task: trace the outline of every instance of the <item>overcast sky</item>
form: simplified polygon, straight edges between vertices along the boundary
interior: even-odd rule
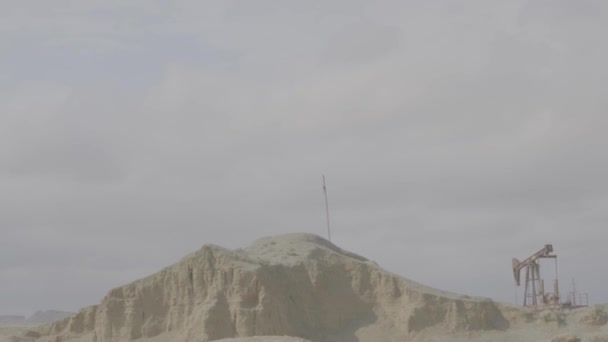
[[[593,303],[608,302],[608,228],[608,134],[608,42],[608,2],[600,0],[419,1],[304,1],[16,0],[0,0],[0,314],[29,314],[38,309],[72,310],[98,303],[110,289],[152,273],[208,243],[234,248],[244,247],[259,237],[299,231],[326,234],[321,174],[327,177],[334,243],[378,262],[383,268],[436,288],[510,302],[515,301],[511,257],[522,259],[551,242],[559,257],[559,274],[563,291],[567,291],[572,277]]]

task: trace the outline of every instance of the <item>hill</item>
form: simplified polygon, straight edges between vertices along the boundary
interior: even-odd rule
[[[483,298],[470,297],[433,289],[383,270],[374,262],[339,248],[323,238],[308,234],[290,234],[258,240],[246,249],[230,250],[212,245],[207,245],[157,273],[110,291],[99,305],[83,309],[76,314],[59,322],[29,330],[11,341],[93,341],[97,342],[142,341],[210,341],[239,338],[244,341],[421,341],[608,341],[607,307],[599,306],[576,312],[533,311]]]

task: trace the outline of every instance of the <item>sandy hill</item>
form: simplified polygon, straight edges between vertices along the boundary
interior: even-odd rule
[[[385,271],[373,262],[341,249],[320,237],[308,234],[291,234],[261,239],[244,249],[228,250],[217,246],[207,245],[173,265],[155,274],[110,291],[99,305],[83,309],[77,314],[58,322],[26,331],[9,341],[84,341],[91,342],[146,341],[294,341],[497,341],[608,342],[608,315],[605,307],[599,306],[576,312],[535,312],[481,298],[476,298],[435,290]]]

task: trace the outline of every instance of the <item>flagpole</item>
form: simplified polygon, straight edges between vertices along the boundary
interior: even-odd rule
[[[327,192],[325,178],[324,174],[323,176],[322,174],[323,182],[323,189],[325,198],[326,214],[327,226],[327,230],[328,240],[331,241],[330,221],[329,216],[329,210]]]

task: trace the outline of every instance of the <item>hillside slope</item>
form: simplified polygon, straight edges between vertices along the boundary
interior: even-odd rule
[[[110,291],[99,305],[83,309],[75,315],[53,324],[33,329],[12,341],[93,341],[97,342],[142,341],[206,341],[257,336],[291,336],[313,341],[540,341],[608,341],[608,316],[604,307],[596,307],[583,311],[569,314],[557,312],[533,312],[481,298],[474,298],[436,290],[387,272],[365,258],[343,250],[318,236],[307,234],[291,234],[276,237],[260,239],[246,249],[230,250],[208,244],[174,265],[148,277]],[[277,337],[272,340],[297,340]]]

